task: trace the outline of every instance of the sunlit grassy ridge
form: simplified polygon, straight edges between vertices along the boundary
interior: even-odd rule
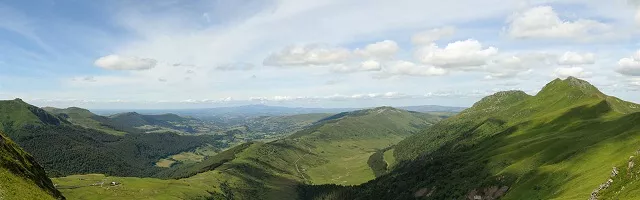
[[[123,135],[127,133],[122,130],[118,130],[114,127],[109,125],[110,124],[110,119],[106,117],[93,114],[88,110],[80,108],[74,107],[63,109],[48,107],[42,109],[63,118],[72,123],[83,127],[98,130],[107,133],[115,135]]]
[[[27,125],[52,125],[69,124],[69,123],[45,111],[34,106],[28,104],[19,99],[11,100],[0,101],[0,131],[9,132],[13,130],[18,129]]]
[[[53,184],[46,174],[43,168],[35,162],[35,160],[29,154],[25,152],[12,141],[8,138],[0,131],[0,199],[14,199],[18,200],[22,199],[26,200],[37,199],[64,199],[61,193],[55,189]]]
[[[585,81],[574,78],[563,80],[558,79],[548,84],[534,97],[519,91],[501,92],[483,99],[467,110],[401,142],[393,150],[398,163],[392,172],[373,181],[359,186],[349,188],[329,186],[308,189],[305,197],[321,199],[368,199],[372,198],[391,199],[423,198],[440,199],[472,199],[477,196],[483,199],[500,197],[504,199],[588,199],[593,191],[609,178],[612,167],[625,163],[640,147],[640,115],[638,105],[607,96]]]

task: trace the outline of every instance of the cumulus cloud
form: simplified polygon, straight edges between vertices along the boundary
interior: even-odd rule
[[[400,49],[399,45],[394,41],[390,40],[385,40],[383,41],[367,45],[364,49],[357,49],[356,48],[355,53],[362,56],[377,59],[389,59],[394,57]]]
[[[520,53],[508,56],[504,56],[493,60],[486,66],[485,71],[489,74],[485,76],[485,79],[491,80],[496,79],[506,79],[529,74],[533,72],[533,68],[549,65],[557,59],[557,55],[543,52],[530,52],[526,53]]]
[[[412,36],[412,43],[415,45],[428,45],[443,38],[448,37],[454,35],[456,31],[454,27],[445,27],[441,28],[438,28],[418,33]]]
[[[580,67],[570,67],[566,68],[557,68],[554,73],[555,76],[561,78],[565,78],[571,76],[579,78],[587,78],[591,77],[592,73],[585,70],[584,68]]]
[[[445,69],[432,66],[419,65],[415,63],[407,61],[394,61],[384,68],[385,72],[391,75],[397,75],[420,76],[438,76],[445,75],[448,73]]]
[[[131,57],[116,55],[109,55],[100,58],[95,61],[94,65],[105,69],[116,70],[145,70],[150,69],[156,67],[157,61],[153,59],[145,58]]]
[[[595,54],[591,53],[582,53],[572,52],[568,51],[570,52],[565,52],[558,60],[558,64],[561,65],[590,65],[595,63]]]
[[[514,38],[523,39],[545,38],[548,39],[562,39],[585,40],[591,39],[595,37],[610,33],[611,29],[610,25],[598,21],[587,19],[579,19],[572,21],[562,20],[553,8],[549,6],[538,6],[517,14],[511,19],[507,29],[508,35]]]
[[[525,61],[519,57],[515,56],[510,56],[512,57],[508,57],[494,60],[487,68],[488,75],[485,76],[485,79],[499,79],[512,78],[525,71],[522,70],[529,70],[525,66]]]
[[[427,46],[422,47],[417,50],[415,55],[417,60],[425,64],[431,65],[444,68],[464,68],[481,66],[486,64],[489,59],[498,54],[498,49],[494,47],[490,47],[484,48],[482,44],[477,40],[469,39],[470,40],[459,41],[448,44],[445,48],[441,48],[434,44],[433,43]]]
[[[307,45],[294,45],[286,47],[280,51],[271,54],[264,60],[263,64],[267,66],[296,66],[319,65],[326,65],[346,62],[351,58],[352,52],[345,48],[314,44]]]
[[[637,26],[640,26],[640,7],[636,9],[636,13],[634,19]]]
[[[331,72],[344,73],[360,72],[365,71],[379,71],[382,69],[382,65],[380,62],[373,60],[368,60],[358,64],[338,64],[331,66]]]
[[[640,76],[640,50],[634,53],[634,55],[630,57],[620,59],[618,63],[619,67],[616,71],[621,74],[629,76]]]
[[[250,63],[240,62],[242,63],[230,63],[219,65],[215,68],[216,70],[227,71],[233,71],[240,70],[245,71],[253,69],[256,66]],[[188,70],[187,72],[189,72]]]
[[[417,95],[409,95],[397,92],[388,92],[384,93],[367,93],[347,95],[341,94],[337,94],[322,96],[283,96],[261,97],[250,97],[249,100],[252,101],[259,101],[264,102],[273,101],[277,102],[292,101],[319,101],[323,100],[336,101],[361,100],[370,99],[398,99],[411,98]]]

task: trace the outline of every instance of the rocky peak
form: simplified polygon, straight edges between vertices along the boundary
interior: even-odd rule
[[[556,79],[547,84],[538,94],[537,96],[543,95],[553,95],[568,94],[572,93],[574,94],[579,93],[591,96],[598,96],[603,97],[607,96],[601,92],[594,86],[588,82],[584,80],[573,77],[571,76],[563,80],[561,79]]]

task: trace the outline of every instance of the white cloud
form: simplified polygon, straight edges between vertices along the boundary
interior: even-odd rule
[[[455,34],[456,30],[454,27],[444,27],[442,28],[438,28],[418,33],[412,36],[412,43],[415,45],[428,45],[443,38],[448,37],[449,37]]]
[[[635,19],[636,25],[640,26],[640,7],[636,9]]]
[[[489,80],[500,79],[513,78],[518,77],[523,77],[530,74],[537,68],[542,68],[554,64],[558,60],[558,56],[554,54],[545,52],[523,52],[510,55],[503,55],[499,58],[493,60],[484,68],[488,75],[484,78]]]
[[[549,6],[538,6],[517,14],[511,19],[507,32],[510,37],[521,39],[533,39],[537,38],[558,39],[587,40],[603,35],[610,34],[612,29],[610,25],[598,21],[586,19],[579,19],[571,21],[562,20],[553,8]]]
[[[385,66],[384,71],[392,75],[399,75],[420,76],[437,76],[446,75],[448,72],[444,69],[432,66],[419,65],[412,62],[406,61],[395,61],[389,64],[390,65]]]
[[[310,44],[312,45],[295,45],[286,47],[280,51],[271,54],[264,60],[263,64],[267,66],[295,66],[318,65],[326,65],[346,62],[350,59],[352,55],[351,51],[345,48],[337,47],[331,47],[324,45]]]
[[[570,52],[565,52],[558,60],[558,64],[561,65],[588,65],[595,64],[595,54],[591,53],[580,53],[574,52],[568,51]]]
[[[293,101],[319,101],[323,100],[336,101],[361,100],[368,99],[399,99],[410,98],[415,97],[420,95],[409,95],[397,92],[388,92],[384,93],[375,93],[357,94],[347,95],[341,94],[337,94],[321,96],[283,96],[259,97],[251,97],[247,100],[252,101],[256,101],[267,102],[272,101],[276,102]]]
[[[489,74],[485,76],[485,79],[499,79],[512,78],[516,76],[521,73],[528,71],[528,70],[525,66],[525,62],[520,57],[514,56],[509,56],[511,57],[502,58],[494,60],[486,69]]]
[[[102,57],[98,59],[93,64],[104,69],[117,70],[145,70],[150,69],[156,67],[157,61],[153,59],[133,57],[129,57],[117,55],[107,55],[109,56]]]
[[[417,50],[415,55],[417,60],[423,63],[444,68],[464,68],[481,66],[486,64],[489,59],[498,54],[498,49],[494,47],[490,47],[484,48],[480,41],[470,39],[469,40],[459,41],[448,44],[445,48],[441,48],[434,44],[422,47]]]
[[[382,65],[380,62],[373,60],[368,60],[358,64],[339,64],[331,66],[331,72],[346,73],[358,72],[367,71],[379,71],[382,69]]]
[[[365,71],[379,71],[382,69],[382,65],[378,61],[372,60],[368,60],[358,64],[340,64],[332,65],[331,67],[331,72],[344,73],[360,72]]]
[[[385,40],[383,41],[367,45],[364,49],[357,49],[356,48],[355,53],[362,56],[377,59],[388,59],[392,58],[397,54],[400,49],[399,45],[394,41],[390,40]]]
[[[565,78],[571,76],[579,78],[587,78],[591,77],[592,73],[585,70],[584,68],[580,67],[570,67],[566,68],[557,68],[554,73],[555,76],[561,78]]]
[[[619,67],[616,71],[621,74],[629,76],[640,76],[640,51],[639,49],[633,56],[626,58],[624,58],[620,59],[618,63]]]
[[[381,70],[381,65],[378,61],[372,60],[369,60],[362,62],[360,66],[362,67],[361,68],[367,71],[377,71]]]

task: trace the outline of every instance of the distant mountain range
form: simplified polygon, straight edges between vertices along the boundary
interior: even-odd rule
[[[244,105],[246,106],[227,107],[196,109],[151,110],[133,110],[136,112],[144,114],[161,114],[172,113],[184,116],[199,117],[197,118],[208,117],[245,117],[268,116],[279,116],[316,113],[336,113],[352,111],[363,109],[364,108],[313,108],[291,107],[286,107],[262,105]],[[418,112],[438,112],[455,113],[460,112],[466,108],[462,107],[454,107],[431,105],[423,105],[419,106],[414,106],[398,107],[396,108]],[[111,115],[126,112],[131,112],[131,110],[112,110],[96,109],[92,112],[103,115]]]

